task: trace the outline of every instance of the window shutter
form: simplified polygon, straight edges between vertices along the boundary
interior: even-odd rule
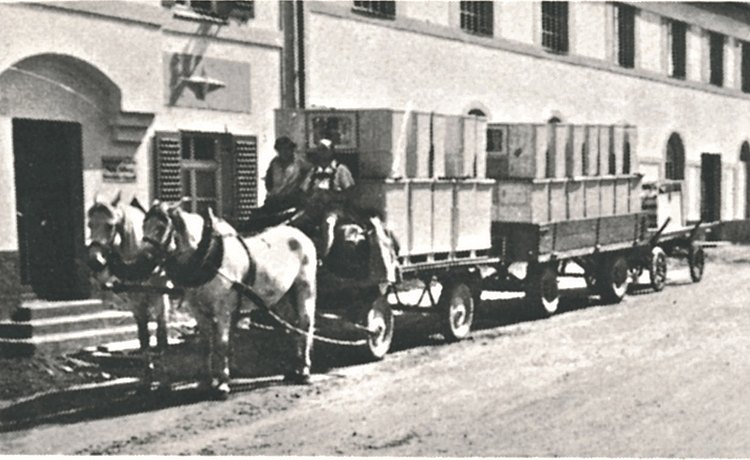
[[[156,132],[154,138],[154,168],[155,176],[154,181],[155,187],[154,194],[155,198],[164,201],[179,201],[182,197],[182,190],[180,164],[181,162],[181,136],[179,132]]]
[[[253,136],[234,136],[234,217],[236,221],[248,221],[253,208],[257,207],[258,202],[257,198],[258,182],[257,165],[258,161],[257,148],[257,137]]]

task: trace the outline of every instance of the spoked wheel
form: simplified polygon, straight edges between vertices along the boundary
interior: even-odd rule
[[[394,319],[392,311],[385,296],[379,296],[372,304],[365,317],[364,325],[369,331],[365,351],[368,358],[372,360],[380,360],[387,354],[391,346],[394,332]]]
[[[655,246],[651,252],[651,261],[649,269],[649,276],[651,285],[656,292],[662,291],[665,287],[667,276],[667,259],[666,254],[662,248]]]
[[[539,314],[544,317],[549,317],[557,312],[559,305],[559,292],[556,266],[555,262],[545,264],[529,264],[526,280],[526,299],[530,306]]]
[[[690,275],[693,282],[700,282],[703,276],[705,265],[705,253],[702,247],[692,244],[691,243],[688,256],[688,260],[690,271]]]
[[[444,290],[441,294],[438,304],[441,317],[441,324],[444,336],[449,341],[458,341],[466,337],[470,332],[473,321],[475,304],[471,289],[465,283],[447,284]]]
[[[608,257],[604,261],[601,279],[599,284],[600,294],[605,302],[612,303],[618,303],[623,299],[627,292],[630,280],[628,263],[624,256],[619,255]]]

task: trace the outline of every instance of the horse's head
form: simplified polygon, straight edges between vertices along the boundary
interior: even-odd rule
[[[123,238],[121,233],[123,226],[124,214],[119,205],[120,199],[120,192],[111,202],[101,201],[96,197],[93,204],[87,213],[88,225],[90,232],[90,242],[88,246],[88,256],[87,263],[92,272],[97,276],[103,273],[107,267],[109,261],[109,257],[115,245],[119,244],[118,239]]]
[[[169,203],[155,200],[150,208],[147,212],[143,224],[143,247],[142,252],[146,253],[159,263],[177,250],[175,234],[177,226],[175,225],[174,216],[179,216],[179,210],[180,202],[174,203]]]

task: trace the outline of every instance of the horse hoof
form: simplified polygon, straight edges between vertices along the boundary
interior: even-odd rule
[[[297,372],[287,373],[284,377],[284,382],[289,384],[300,385],[309,385],[311,382],[309,371],[305,372]]]
[[[213,398],[220,401],[224,401],[228,399],[230,392],[230,388],[228,383],[224,382],[217,387],[213,389]]]

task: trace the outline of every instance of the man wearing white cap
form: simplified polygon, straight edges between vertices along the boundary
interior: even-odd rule
[[[309,194],[308,209],[308,217],[314,221],[320,222],[320,236],[317,240],[318,257],[322,260],[328,253],[333,243],[335,227],[339,217],[348,206],[350,198],[349,194],[355,185],[353,177],[347,166],[336,161],[333,156],[333,142],[325,136],[317,142],[317,147],[312,156],[315,165],[310,173],[305,187]]]

